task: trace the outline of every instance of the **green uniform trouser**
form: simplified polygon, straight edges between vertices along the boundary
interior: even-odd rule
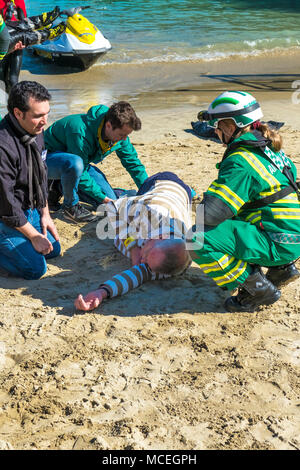
[[[244,282],[252,271],[251,264],[269,267],[283,265],[293,261],[300,256],[300,244],[281,244],[273,242],[268,235],[268,234],[256,226],[244,221],[232,219],[229,219],[215,227],[207,227],[205,232],[196,232],[192,238],[188,243],[188,248],[192,258],[206,274],[216,282],[218,286],[230,290],[234,289]]]

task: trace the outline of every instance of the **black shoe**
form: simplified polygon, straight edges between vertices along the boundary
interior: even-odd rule
[[[225,307],[227,311],[232,312],[244,311],[249,312],[253,312],[261,305],[269,305],[274,303],[281,297],[281,293],[264,275],[259,268],[256,267],[253,273],[249,275],[247,279],[240,287],[237,296],[228,297],[225,302]]]
[[[300,277],[300,274],[294,263],[294,262],[288,264],[280,266],[270,267],[269,268],[266,274],[266,278],[273,283],[276,287],[280,287],[288,284],[294,281]]]
[[[78,203],[77,204],[71,207],[65,207],[63,213],[64,218],[68,220],[70,220],[74,222],[89,222],[94,220],[98,217],[97,216],[93,214],[84,207]]]
[[[57,200],[58,199],[52,200],[51,199],[51,194],[49,194],[48,201],[48,207],[51,212],[56,212],[60,210],[62,206]]]

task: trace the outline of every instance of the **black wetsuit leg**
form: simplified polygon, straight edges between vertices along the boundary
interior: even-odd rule
[[[18,83],[20,71],[21,71],[23,56],[23,50],[17,50],[9,54],[5,57],[2,64],[3,76],[6,88],[6,92],[8,93],[14,84]]]

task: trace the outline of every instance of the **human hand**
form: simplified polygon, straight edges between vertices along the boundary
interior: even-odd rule
[[[98,307],[105,298],[107,298],[107,291],[103,289],[99,289],[89,293],[85,296],[83,297],[80,293],[74,303],[76,309],[85,311],[89,311],[94,309]]]
[[[15,45],[13,49],[13,51],[25,49],[24,48],[27,46],[23,45],[24,44],[20,41],[18,41]]]
[[[103,203],[113,202],[113,199],[106,197],[103,199]]]
[[[40,224],[41,222],[41,227],[43,235],[47,237],[47,231],[49,231],[53,236],[56,241],[59,241],[59,236],[55,225],[53,220],[50,215],[48,211],[47,211],[41,215]]]
[[[48,240],[46,235],[38,233],[37,235],[36,235],[31,238],[31,242],[34,248],[37,252],[42,254],[45,255],[49,254],[53,249],[52,243]]]

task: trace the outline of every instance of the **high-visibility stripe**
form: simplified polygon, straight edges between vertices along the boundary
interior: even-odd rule
[[[217,262],[214,261],[214,262],[206,264],[199,264],[199,265],[201,268],[202,270],[205,266],[206,267],[218,266]]]
[[[245,201],[242,199],[227,186],[225,185],[214,182],[213,181],[213,185],[217,186],[224,189],[226,191],[235,199],[242,205],[245,204]]]
[[[230,199],[237,209],[238,211],[240,207],[245,204],[245,201],[232,191],[232,189],[227,186],[226,185],[215,182],[213,182],[209,189],[211,189],[212,186],[219,188],[219,191],[224,192],[229,199]]]
[[[238,212],[241,206],[239,206],[231,199],[233,198],[228,197],[225,193],[219,190],[217,190],[211,187],[209,187],[207,191],[209,192],[213,192],[220,195],[223,199],[224,199],[233,207],[234,207]]]
[[[258,212],[253,212],[248,215],[245,219],[245,221],[249,222],[253,224],[260,220],[261,220],[261,211],[256,211]]]
[[[266,176],[274,183],[269,186],[277,185],[276,186],[276,190],[279,190],[281,187],[281,183],[274,177],[272,173],[267,170],[267,169],[259,159],[256,155],[249,151],[248,149],[241,147],[244,152],[242,153],[246,152],[253,161],[256,162],[257,166],[259,167],[261,171],[266,172]]]
[[[299,205],[300,203],[297,194],[295,193],[296,194],[291,194],[287,196],[282,199],[275,201],[274,204],[294,204]]]
[[[261,215],[260,215],[255,218],[249,220],[249,221],[251,224],[255,224],[257,222],[261,220]]]
[[[230,158],[238,155],[245,159],[250,165],[261,177],[265,181],[269,184],[270,188],[270,193],[265,190],[264,194],[272,194],[275,192],[280,190],[281,186],[280,182],[273,176],[254,154],[247,149],[242,147],[239,148],[243,151],[238,151],[230,155],[229,159]]]
[[[243,274],[247,267],[247,263],[241,260],[239,260],[236,266],[230,271],[222,276],[214,278],[213,278],[216,283],[220,286],[234,281],[235,280],[236,280]]]
[[[271,208],[271,211],[274,212],[278,212],[287,213],[291,212],[300,213],[300,208],[296,209],[298,208]]]
[[[271,208],[272,216],[273,214],[274,219],[296,219],[296,220],[300,219],[300,207],[299,209],[295,208]]]
[[[274,215],[274,219],[289,219],[300,220],[300,214],[298,215],[288,215],[284,214],[286,215],[281,216],[283,215]]]
[[[215,266],[219,265],[218,266],[222,265],[223,261],[227,261],[225,260],[229,259],[229,255],[226,254],[224,255],[218,260],[211,262],[212,263],[203,264],[199,265],[202,267],[200,268],[205,267],[211,267]]]
[[[235,259],[234,257],[230,257],[229,255],[225,255],[216,262],[211,263],[207,264],[200,264],[199,267],[206,273],[212,272],[215,271],[221,271],[223,270],[231,264]]]

